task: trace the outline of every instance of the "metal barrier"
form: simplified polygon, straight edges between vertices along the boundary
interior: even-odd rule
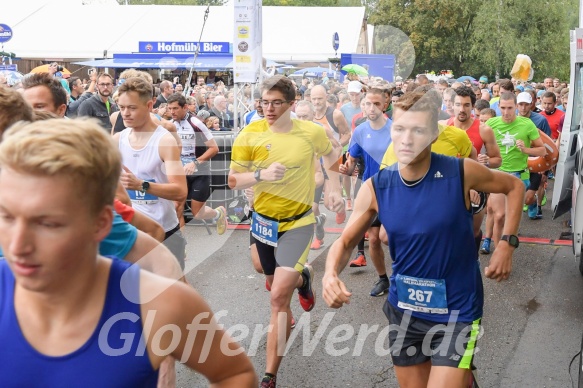
[[[214,209],[219,206],[223,206],[228,209],[228,205],[240,194],[238,191],[231,190],[228,186],[228,175],[230,167],[232,147],[236,136],[236,132],[230,132],[222,131],[212,133],[220,151],[210,160],[211,186],[212,194],[206,204]]]

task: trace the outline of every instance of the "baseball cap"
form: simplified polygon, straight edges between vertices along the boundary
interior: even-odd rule
[[[352,92],[356,93],[360,93],[362,90],[362,84],[358,81],[352,81],[348,84],[347,88],[347,92],[350,93]]]
[[[528,103],[528,104],[532,103],[532,97],[530,93],[528,92],[522,92],[518,94],[517,99],[517,103]]]
[[[488,78],[486,76],[482,76],[479,78],[479,82],[483,82],[486,83],[488,82]]]
[[[525,89],[524,88],[522,85],[517,85],[515,88],[521,92],[524,92]]]
[[[539,90],[537,93],[537,98],[542,97],[545,92],[544,90]]]

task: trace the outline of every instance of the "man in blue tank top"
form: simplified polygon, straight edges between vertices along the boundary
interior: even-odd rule
[[[389,340],[395,372],[400,385],[410,387],[466,387],[471,379],[470,371],[483,310],[483,286],[473,235],[470,190],[505,194],[508,208],[504,232],[506,237],[494,253],[485,271],[486,277],[500,281],[508,278],[512,267],[512,253],[518,245],[517,233],[521,215],[524,187],[520,180],[508,174],[492,170],[470,159],[459,159],[431,153],[431,145],[438,135],[438,112],[441,102],[437,92],[415,91],[405,94],[395,106],[391,135],[398,163],[379,172],[364,184],[357,197],[354,211],[342,234],[329,251],[323,283],[323,296],[329,307],[338,308],[349,302],[351,294],[338,276],[348,262],[350,253],[377,214],[389,237],[389,249],[393,261],[389,297],[383,309],[390,323]],[[428,201],[438,205],[428,207]]]
[[[110,138],[95,122],[59,119],[29,124],[19,123],[6,132],[0,147],[0,240],[6,259],[0,261],[0,366],[11,373],[0,373],[0,387],[65,386],[110,387],[157,387],[159,365],[170,355],[206,376],[216,386],[255,387],[257,380],[252,365],[244,353],[215,322],[208,306],[194,290],[183,283],[160,277],[119,260],[111,260],[98,255],[98,245],[111,230],[113,201],[121,169],[121,158]]]

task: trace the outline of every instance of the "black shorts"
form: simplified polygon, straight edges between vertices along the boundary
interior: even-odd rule
[[[210,175],[187,175],[187,200],[193,200],[199,202],[206,202],[212,193],[210,185],[211,185],[211,179]]]
[[[298,228],[278,233],[278,246],[274,247],[257,240],[255,243],[263,270],[265,275],[273,275],[277,267],[286,267],[293,268],[301,273],[303,269],[304,265],[307,261],[314,232],[313,224],[309,224]]]
[[[369,227],[379,227],[379,229],[382,225],[379,218],[378,219],[378,214],[373,220],[371,226]]]
[[[530,182],[529,186],[526,190],[537,191],[540,187],[540,186],[542,179],[542,174],[537,172],[530,172],[530,179],[529,177]]]
[[[409,311],[402,312],[390,304],[387,299],[384,306],[383,311],[390,322],[389,341],[392,360],[395,366],[411,366],[430,361],[433,366],[445,366],[470,370],[476,350],[476,345],[480,328],[481,319],[471,322],[458,322],[446,324],[428,321],[411,316]]]
[[[187,244],[185,239],[180,229],[180,225],[177,225],[175,228],[165,233],[165,237],[164,244],[173,254],[177,258],[182,269],[186,268],[185,267],[185,263],[186,253],[185,249]]]

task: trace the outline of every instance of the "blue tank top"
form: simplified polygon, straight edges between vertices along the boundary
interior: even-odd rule
[[[379,219],[387,231],[390,254],[393,260],[391,279],[388,301],[399,310],[413,310],[411,316],[431,321],[445,323],[457,312],[457,321],[470,322],[482,317],[483,305],[483,286],[474,238],[472,213],[466,209],[463,193],[463,160],[432,153],[430,169],[424,179],[414,186],[408,187],[401,180],[397,164],[382,170],[372,178],[379,209]],[[443,311],[444,304],[447,312]]]
[[[30,345],[22,333],[15,313],[14,302],[14,293],[15,279],[5,260],[0,260],[0,345],[0,370],[0,387],[6,388],[17,387],[151,387],[157,387],[158,371],[153,370],[142,336],[142,325],[140,305],[129,302],[124,296],[120,288],[120,278],[127,268],[132,292],[139,293],[139,267],[119,260],[112,261],[104,307],[98,326],[87,342],[75,351],[67,355],[55,357],[41,354]],[[112,317],[109,330],[107,325],[103,325]],[[120,313],[125,315],[119,317],[113,317]]]

